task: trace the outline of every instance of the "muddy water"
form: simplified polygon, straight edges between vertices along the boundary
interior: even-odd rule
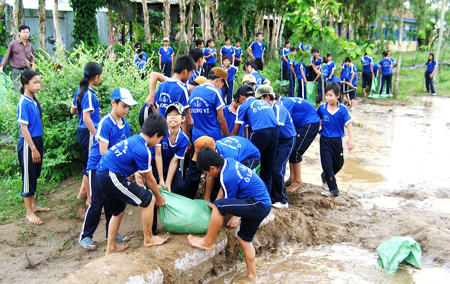
[[[381,105],[368,103],[360,104],[352,114],[355,122],[354,131],[355,148],[351,152],[344,150],[345,165],[336,178],[341,192],[350,191],[358,192],[361,197],[360,201],[368,211],[377,206],[396,210],[406,205],[446,214],[450,214],[450,199],[440,198],[439,191],[450,189],[450,174],[448,173],[450,157],[450,99],[437,97],[423,97],[415,100],[413,104],[404,105]],[[257,268],[260,278],[259,283],[438,283],[450,277],[450,273],[440,268],[424,267],[421,271],[408,266],[402,266],[394,275],[375,268],[377,257],[376,253],[351,244],[337,244],[330,246],[309,247],[288,247],[269,257],[260,257],[257,261]],[[302,165],[302,178],[304,182],[321,185],[320,175],[321,171],[318,137],[305,155]],[[233,271],[209,283],[248,283],[245,277],[246,269],[243,263]],[[424,200],[409,201],[403,198],[389,196],[400,190],[417,191],[425,194]]]

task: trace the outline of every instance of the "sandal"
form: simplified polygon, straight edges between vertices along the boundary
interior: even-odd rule
[[[129,237],[122,235],[118,233],[116,236],[115,241],[118,242],[127,242],[131,239]],[[108,239],[109,238],[105,238],[106,242]]]
[[[78,241],[79,243],[84,249],[89,250],[95,250],[97,248],[92,239],[90,238],[92,237],[86,237],[82,239],[79,239]]]

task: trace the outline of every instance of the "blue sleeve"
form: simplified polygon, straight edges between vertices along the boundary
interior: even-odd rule
[[[245,122],[246,118],[246,111],[248,107],[247,104],[242,104],[238,107],[237,111],[235,124],[236,123],[241,124],[241,125]]]
[[[158,54],[160,55],[164,54],[162,52],[162,47],[160,47],[159,50]]]
[[[182,87],[183,93],[180,98],[180,101],[179,101],[182,105],[183,107],[188,108],[189,108],[189,102],[188,104],[189,97],[189,93],[187,88],[185,86],[183,89]]]
[[[316,65],[320,65],[321,63],[322,62],[320,56],[318,59],[318,64]]]
[[[94,96],[91,91],[87,90],[83,96],[81,103],[81,107],[82,113],[94,111],[93,100],[93,96]]]
[[[227,192],[225,194],[224,192],[224,197],[229,198],[236,198],[236,197],[239,187],[240,180],[236,174],[237,169],[235,169],[235,165],[230,165],[230,160],[226,159],[227,164],[224,172],[221,178],[223,182],[222,183],[223,190]]]
[[[324,105],[320,105],[317,110],[318,116],[319,114],[319,116],[321,120],[323,116],[322,109]]]
[[[207,48],[205,48],[204,52],[204,56],[208,56],[210,53],[209,49]]]
[[[233,46],[231,49],[231,55],[235,55],[235,49]]]
[[[236,74],[238,70],[239,69],[234,66],[232,66],[232,68],[233,72],[232,70],[233,74]]]
[[[96,139],[109,144],[111,129],[111,124],[107,123],[105,118],[105,120],[102,120],[100,124],[99,124],[96,132],[95,139]]]
[[[222,55],[223,55],[223,46],[222,46],[219,53]]]
[[[257,42],[253,42],[250,46],[250,47],[253,51],[255,47],[255,43]]]
[[[29,108],[27,104],[25,102],[24,104],[24,99],[19,103],[18,108],[18,122],[19,122],[23,124],[29,124]]]
[[[349,113],[347,108],[345,108],[344,123],[346,125],[353,120],[352,119],[352,118]]]
[[[140,147],[137,147],[138,151],[133,152],[133,157],[139,172],[141,173],[145,173],[151,171],[151,164],[152,156],[149,147],[142,146],[138,146]]]
[[[144,52],[142,52],[142,60],[143,62],[147,62],[148,58],[148,55]]]
[[[219,89],[220,95],[216,93],[215,93],[216,95],[214,101],[216,111],[217,110],[218,110],[224,107],[225,105],[225,104],[222,97],[221,93],[221,89],[220,91]]]
[[[173,55],[174,53],[173,49],[170,47],[169,46],[170,50],[170,54],[168,55]]]
[[[184,155],[185,157],[186,150],[189,144],[189,141],[187,139],[183,139],[180,144],[175,154],[176,157],[181,160],[184,159]],[[179,134],[182,135],[183,135],[183,133]],[[181,128],[180,131],[182,131]]]

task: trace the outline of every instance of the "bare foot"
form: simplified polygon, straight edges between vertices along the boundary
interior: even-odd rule
[[[157,236],[152,236],[150,240],[147,243],[144,239],[144,247],[150,247],[158,245],[161,245],[165,243],[169,238],[170,237],[164,238]]]
[[[105,254],[106,255],[108,255],[114,253],[120,252],[126,250],[128,248],[128,244],[123,245],[115,246],[114,249],[108,251],[108,249]]]
[[[232,216],[227,223],[227,226],[231,228],[235,228],[239,226],[240,222],[240,220],[241,218],[236,216]]]
[[[250,280],[255,281],[259,280],[258,279],[257,275],[256,274],[252,275],[254,274],[248,274],[247,276]]]
[[[286,191],[291,193],[296,191],[301,185],[302,187],[303,182],[292,182],[290,186],[287,187]]]
[[[43,224],[43,223],[39,217],[33,212],[34,213],[30,213],[26,215],[26,218],[33,224],[39,225]]]
[[[33,208],[32,206],[33,212],[47,212],[51,210],[50,208],[44,207],[34,206]]]
[[[78,201],[79,200],[87,198],[87,195],[85,190],[83,189],[85,188],[80,188],[80,190],[77,196]]]
[[[293,181],[292,179],[289,179],[285,181],[285,185],[286,187],[290,186]]]
[[[191,246],[207,250],[212,250],[215,244],[207,245],[204,240],[206,238],[202,238],[191,236],[193,235],[188,235],[187,238]]]

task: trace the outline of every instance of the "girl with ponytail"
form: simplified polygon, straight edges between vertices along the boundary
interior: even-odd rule
[[[86,202],[87,206],[91,203],[91,199],[89,189],[89,182],[86,167],[96,131],[97,126],[100,121],[100,110],[99,101],[93,88],[93,86],[98,86],[102,78],[102,68],[97,62],[90,62],[85,65],[83,76],[80,82],[80,87],[75,92],[75,94],[71,109],[72,114],[78,113],[79,117],[79,123],[77,133],[77,139],[82,150],[83,162],[83,179],[77,199],[87,198]]]
[[[35,200],[35,193],[37,185],[37,181],[40,175],[42,166],[42,160],[44,144],[42,136],[43,135],[42,120],[42,110],[40,104],[35,95],[40,91],[41,78],[39,74],[31,70],[25,70],[21,75],[21,81],[22,85],[20,98],[17,110],[17,116],[21,134],[17,146],[17,151],[20,165],[22,172],[22,180],[23,182],[21,194],[23,197],[27,212],[26,217],[31,223],[39,225],[43,223],[39,217],[34,212],[45,212],[51,209],[37,206]]]

